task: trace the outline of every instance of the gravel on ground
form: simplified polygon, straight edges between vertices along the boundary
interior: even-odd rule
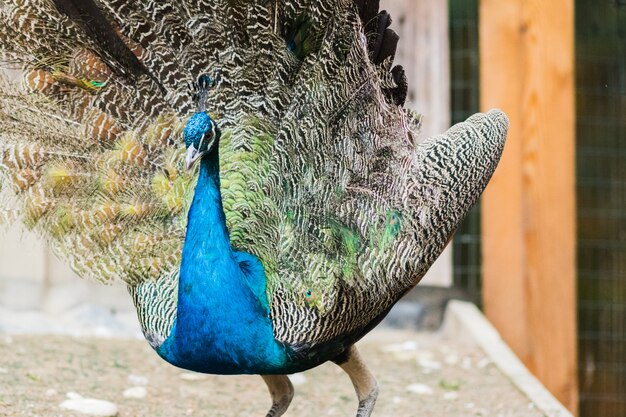
[[[162,417],[185,416],[205,417],[264,416],[270,404],[269,394],[259,376],[220,376],[196,374],[178,369],[162,361],[149,347],[145,341],[134,339],[0,334],[0,416],[77,417],[85,415],[60,406],[65,401],[82,397],[109,401],[117,407],[119,417]],[[543,415],[489,360],[479,348],[470,343],[434,333],[377,329],[358,344],[362,354],[379,381],[380,395],[373,416],[414,417],[539,417]],[[285,417],[352,416],[356,414],[357,400],[348,377],[335,364],[327,363],[313,370],[291,376],[297,393]]]

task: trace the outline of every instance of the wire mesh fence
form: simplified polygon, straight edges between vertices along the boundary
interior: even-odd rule
[[[578,328],[580,407],[581,417],[626,417],[626,3],[613,0],[576,0],[577,134],[578,275]]]
[[[462,121],[479,110],[479,75],[478,0],[449,0],[450,24],[451,80],[451,102],[452,122],[457,123]],[[480,204],[477,204],[457,231],[453,244],[453,272],[454,284],[464,290],[469,299],[481,305],[481,253],[480,230]]]

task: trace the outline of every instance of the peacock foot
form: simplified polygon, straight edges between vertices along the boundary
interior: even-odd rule
[[[374,387],[370,392],[365,399],[359,401],[359,406],[357,412],[357,417],[370,417],[377,399],[379,391],[378,384],[374,381],[375,385]]]

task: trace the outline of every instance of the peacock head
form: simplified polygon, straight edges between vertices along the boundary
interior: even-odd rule
[[[200,159],[205,155],[211,152],[215,146],[219,143],[220,130],[207,112],[198,112],[191,117],[187,123],[184,130],[184,138],[187,149],[186,156],[186,165],[187,169],[191,169],[196,161]]]

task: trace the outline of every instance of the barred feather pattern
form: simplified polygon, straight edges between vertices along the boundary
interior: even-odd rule
[[[48,238],[79,274],[104,280],[119,279],[128,284],[146,337],[154,347],[167,338],[176,314],[177,283],[188,210],[193,192],[195,173],[185,171],[181,130],[194,109],[190,84],[204,73],[216,80],[206,103],[223,133],[219,148],[223,206],[233,248],[257,255],[265,267],[275,338],[290,345],[310,345],[363,331],[423,276],[486,185],[499,159],[507,129],[506,117],[500,112],[477,115],[441,136],[417,143],[420,117],[399,105],[393,91],[407,87],[397,68],[391,71],[392,57],[375,64],[370,56],[371,36],[364,28],[353,0],[200,0],[175,2],[102,0],[96,2],[116,32],[149,73],[130,76],[112,54],[87,36],[81,26],[60,13],[49,0],[1,0],[0,17],[6,28],[0,35],[3,62],[24,72],[22,85],[5,76],[0,81],[0,174],[14,192],[1,217],[17,212],[26,225]],[[293,49],[291,33],[303,41]]]
[[[170,334],[171,326],[175,319],[176,315],[176,311],[177,301],[175,296],[178,288],[178,282],[177,271],[163,277],[158,281],[151,280],[145,281],[137,285],[129,286],[129,291],[132,297],[137,310],[138,317],[146,339],[153,348],[159,347]],[[150,303],[145,301],[150,299]]]

